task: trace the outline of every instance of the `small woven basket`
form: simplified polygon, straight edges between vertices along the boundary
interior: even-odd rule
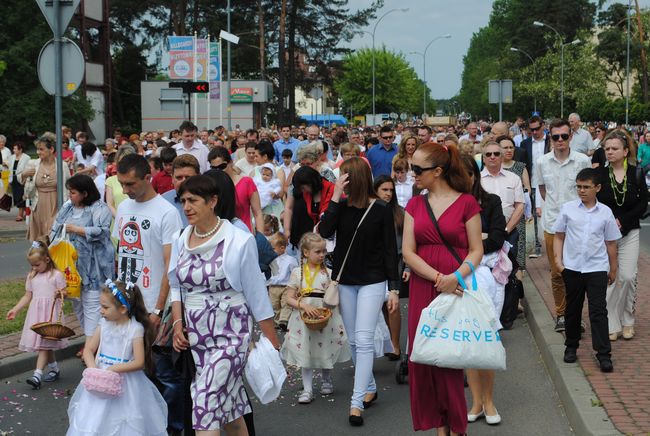
[[[45,339],[56,341],[74,336],[75,332],[69,327],[63,325],[63,303],[61,303],[58,313],[58,321],[54,322],[53,319],[54,311],[56,304],[56,298],[53,302],[51,310],[50,319],[48,322],[44,322],[33,324],[30,329]]]
[[[118,373],[98,368],[86,368],[82,374],[81,384],[89,391],[104,394],[110,396],[119,396],[122,392],[122,375]]]
[[[332,315],[331,309],[325,308],[320,308],[316,310],[318,310],[320,314],[319,318],[311,318],[307,316],[303,311],[301,314],[301,318],[307,327],[309,329],[313,331],[319,331],[323,329],[327,326],[328,322]]]

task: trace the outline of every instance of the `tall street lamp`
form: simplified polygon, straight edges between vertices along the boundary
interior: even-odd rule
[[[423,82],[424,86],[423,95],[423,117],[426,112],[427,89],[426,70],[426,55],[428,50],[432,43],[438,40],[443,38],[447,39],[451,38],[451,34],[445,34],[436,37],[429,42],[426,46],[424,52],[419,52],[415,51],[410,53],[419,55],[423,57]]]
[[[554,28],[548,24],[538,21],[534,21],[533,25],[540,27],[547,27],[555,32],[560,40],[561,46],[561,118],[563,118],[563,111],[564,89],[564,50],[565,46],[570,45],[576,45],[581,43],[580,39],[576,39],[569,43],[565,43],[564,39],[560,33]]]
[[[522,53],[523,54],[530,59],[533,69],[533,80],[535,81],[537,80],[537,76],[535,62],[531,55],[525,51],[515,47],[510,47],[510,51]],[[534,94],[534,112],[537,112],[536,103],[536,94]]]
[[[630,85],[630,20],[631,0],[628,0],[627,17],[627,41],[626,64],[626,100],[625,119],[625,123],[627,127],[629,124],[629,107]]]
[[[373,28],[372,35],[372,102],[373,120],[373,124],[375,124],[376,112],[376,87],[375,64],[375,35],[377,27],[381,20],[388,15],[393,12],[399,11],[404,12],[408,12],[410,8],[404,8],[400,9],[396,8],[388,11],[381,16],[376,22]]]

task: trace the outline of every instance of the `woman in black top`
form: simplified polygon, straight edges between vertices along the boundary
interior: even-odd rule
[[[377,399],[377,389],[372,372],[374,357],[374,336],[377,323],[386,294],[386,280],[389,288],[388,310],[392,312],[398,309],[399,289],[398,261],[393,211],[384,201],[378,200],[373,189],[372,178],[369,166],[363,159],[356,157],[344,162],[339,169],[341,175],[337,181],[331,201],[320,222],[319,233],[327,239],[336,232],[337,241],[333,256],[332,278],[337,278],[349,246],[349,254],[343,267],[339,285],[340,310],[348,336],[355,367],[354,388],[351,403],[349,423],[356,426],[363,424],[362,410]],[[341,199],[345,191],[347,198]]]
[[[618,273],[615,282],[607,289],[607,305],[610,340],[615,341],[621,333],[624,339],[631,339],[634,335],[634,312],[636,297],[636,278],[638,267],[640,219],[647,209],[648,193],[643,170],[635,166],[636,161],[632,138],[624,131],[616,130],[609,133],[604,140],[608,166],[600,168],[601,189],[597,195],[597,200],[611,208],[623,237],[617,241],[618,253]]]
[[[481,205],[481,221],[484,256],[502,249],[507,236],[506,227],[506,221],[504,216],[500,196],[489,193],[482,188],[480,171],[476,162],[472,156],[464,156],[463,160],[472,180],[472,188],[471,193]],[[473,422],[487,414],[489,424],[498,424],[501,419],[494,404],[493,397],[495,370],[488,370],[466,369],[466,375],[472,398],[472,404],[468,412],[468,422]],[[498,303],[491,298],[495,306],[496,317],[498,318],[503,304],[502,300]]]

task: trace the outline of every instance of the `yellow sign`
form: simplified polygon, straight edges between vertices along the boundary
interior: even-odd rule
[[[76,84],[74,83],[66,83],[66,89],[69,91],[74,91],[76,88]]]

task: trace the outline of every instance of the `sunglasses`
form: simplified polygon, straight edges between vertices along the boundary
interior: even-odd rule
[[[541,129],[541,126],[537,126],[539,127],[530,127],[530,130],[534,132],[535,131],[537,131]]]
[[[489,158],[493,156],[496,157],[502,156],[500,151],[495,151],[497,152],[487,152],[486,151],[485,156]]]
[[[411,169],[416,176],[420,176],[421,175],[426,171],[433,170],[437,168],[438,168],[438,166],[426,167],[424,168],[417,165],[415,165],[411,164]]]
[[[391,135],[392,136],[382,136],[382,139],[386,140],[391,139],[392,139],[395,137]]]
[[[570,135],[568,134],[564,133],[562,134],[557,134],[551,135],[552,140],[554,141],[558,141],[560,138],[565,141],[568,140]]]

